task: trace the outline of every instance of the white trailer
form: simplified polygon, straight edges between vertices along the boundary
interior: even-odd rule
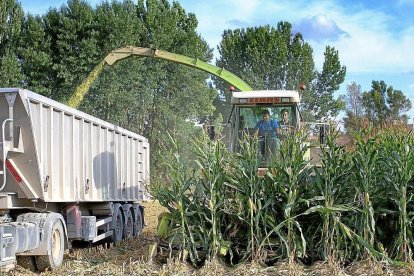
[[[16,255],[31,256],[40,271],[50,267],[55,268],[61,265],[65,248],[70,248],[74,241],[85,241],[93,243],[106,239],[114,242],[140,235],[144,222],[143,209],[140,203],[145,197],[145,186],[149,181],[149,144],[146,138],[57,102],[27,90],[16,88],[1,88],[0,93],[0,231],[0,267],[15,265]]]

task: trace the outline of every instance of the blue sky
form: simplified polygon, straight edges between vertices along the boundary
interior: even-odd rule
[[[346,94],[346,85],[354,81],[361,85],[362,91],[369,91],[372,80],[383,80],[389,85],[404,92],[410,99],[414,105],[414,0],[369,0],[363,1],[349,0],[210,0],[178,0],[182,7],[187,11],[195,14],[199,22],[198,31],[205,40],[215,49],[221,38],[223,30],[237,28],[258,26],[268,24],[274,26],[281,20],[291,22],[295,31],[301,32],[305,40],[309,42],[314,50],[314,57],[317,68],[322,68],[323,55],[326,45],[334,46],[339,52],[341,63],[347,67],[347,73],[346,80],[337,94]],[[43,14],[50,6],[59,7],[68,1],[61,0],[53,1],[43,0],[20,0],[24,10],[33,14]],[[90,0],[91,5],[96,5],[101,0]],[[414,109],[407,113],[413,120],[414,116]]]

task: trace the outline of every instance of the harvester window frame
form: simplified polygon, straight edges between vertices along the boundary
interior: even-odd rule
[[[262,119],[262,114],[265,109],[269,110],[271,119],[276,119],[280,124],[281,120],[280,112],[284,109],[287,109],[289,112],[289,124],[295,127],[298,126],[298,115],[298,106],[290,104],[281,105],[281,104],[276,105],[272,104],[273,105],[248,105],[238,106],[238,113],[237,117],[240,117],[244,115],[242,109],[250,109],[254,108],[258,110],[256,116],[254,125],[249,123],[248,127],[242,126],[244,127],[238,126],[238,129],[241,130],[245,128],[255,128],[257,123]],[[245,122],[248,121],[248,118],[245,118]],[[249,133],[252,131],[248,131]],[[300,112],[299,115],[300,118]]]

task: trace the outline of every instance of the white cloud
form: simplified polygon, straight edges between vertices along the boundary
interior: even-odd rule
[[[329,19],[324,15],[319,15],[304,19],[297,23],[294,23],[293,26],[294,31],[300,32],[304,35],[305,39],[309,39],[317,41],[322,41],[327,39],[330,40],[337,40],[342,35],[346,35],[346,32],[340,29],[334,21]]]
[[[181,5],[185,8],[187,12],[191,12],[195,13],[198,21],[199,22],[197,30],[208,43],[210,47],[215,49],[215,57],[218,57],[217,46],[220,42],[224,30],[246,27],[252,22],[251,20],[257,12],[260,2],[259,0],[247,0],[243,1],[237,0],[224,0],[220,1],[213,1],[212,3],[207,1],[180,1]]]
[[[412,53],[412,46],[414,42],[414,36],[408,36],[399,41],[394,39],[392,34],[385,31],[381,33],[372,30],[362,29],[356,29],[348,32],[350,36],[343,38],[335,45],[341,54],[344,62],[347,63],[350,69],[357,72],[376,71],[397,71],[402,72],[407,71],[413,68],[414,60],[414,56]]]
[[[225,0],[209,4],[205,2],[193,2],[188,4],[196,14],[199,21],[199,31],[205,39],[209,42],[211,47],[215,47],[220,42],[222,33],[226,29],[232,29],[238,27],[254,26],[268,24],[275,26],[278,21],[284,20],[298,24],[307,20],[314,34],[325,40],[319,41],[311,41],[311,37],[304,32],[304,38],[310,42],[313,48],[316,65],[321,68],[324,57],[323,53],[327,44],[338,49],[342,64],[347,66],[347,71],[358,72],[367,72],[371,71],[378,72],[393,71],[404,72],[413,70],[414,56],[411,49],[414,44],[414,26],[407,26],[405,30],[397,32],[391,29],[393,17],[387,12],[368,10],[339,6],[333,1],[265,1],[253,0],[249,1],[233,0]],[[241,24],[235,25],[238,21]],[[315,31],[319,31],[318,35]]]
[[[409,85],[409,89],[413,91],[414,91],[414,83],[410,84]]]
[[[330,7],[329,18],[334,18],[336,23],[339,28],[348,34],[347,36],[341,36],[338,41],[323,41],[320,43],[310,42],[314,49],[316,62],[320,67],[323,60],[323,53],[326,45],[328,44],[335,47],[339,52],[341,63],[346,65],[348,71],[357,72],[387,72],[394,71],[403,72],[412,70],[414,62],[414,54],[412,54],[412,46],[414,42],[414,33],[411,26],[400,32],[391,29],[390,21],[393,20],[391,16],[382,12],[379,12],[363,10],[350,14],[345,10],[340,7]],[[309,10],[323,12],[327,9],[318,3]]]

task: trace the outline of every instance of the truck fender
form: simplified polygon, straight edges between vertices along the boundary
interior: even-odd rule
[[[61,221],[65,234],[65,239],[64,237],[65,244],[65,248],[68,248],[67,229],[65,221],[62,215],[58,213],[50,212],[52,213],[26,213],[18,216],[16,222],[30,222],[35,224],[39,227],[40,242],[37,248],[21,254],[19,255],[49,255],[48,251],[50,240],[50,236],[52,231],[53,223],[57,220]]]

